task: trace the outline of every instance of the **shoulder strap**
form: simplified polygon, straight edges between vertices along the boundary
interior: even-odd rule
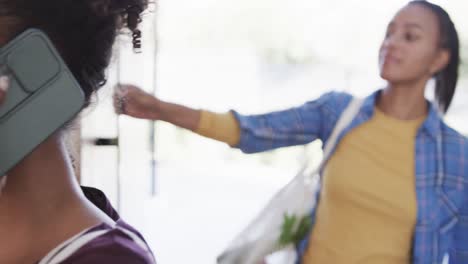
[[[332,132],[325,145],[324,149],[324,153],[322,161],[319,167],[321,171],[330,157],[331,153],[335,147],[337,143],[338,138],[342,131],[351,123],[358,113],[365,99],[359,98],[353,98],[346,108],[342,113],[339,118]]]

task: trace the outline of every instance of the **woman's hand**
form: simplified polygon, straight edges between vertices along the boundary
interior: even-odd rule
[[[6,185],[7,181],[7,177],[6,175],[4,176],[0,176],[0,197],[1,195],[3,190]]]
[[[114,107],[116,114],[122,114],[130,116],[136,118],[144,119],[157,120],[161,119],[161,106],[162,102],[160,100],[136,86],[130,85],[118,85],[113,96]]]
[[[8,77],[4,76],[0,76],[0,109],[2,105],[6,98],[7,93],[9,86],[9,81]],[[0,195],[6,183],[6,176],[2,175],[0,175]]]
[[[6,97],[7,91],[9,87],[9,81],[8,77],[4,76],[1,76],[0,79],[0,108],[3,103]]]

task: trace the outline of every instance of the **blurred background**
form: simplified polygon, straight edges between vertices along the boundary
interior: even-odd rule
[[[378,74],[377,53],[388,22],[399,8],[408,1],[398,0],[290,0],[286,2],[277,0],[159,0],[143,18],[143,53],[133,54],[130,37],[124,35],[119,39],[109,76],[108,84],[97,97],[95,106],[84,114],[81,129],[81,144],[77,150],[81,150],[80,177],[83,185],[94,186],[104,190],[125,220],[142,231],[157,256],[158,263],[215,263],[216,257],[247,224],[278,189],[293,177],[305,158],[313,165],[321,159],[321,142],[314,142],[306,146],[285,148],[260,154],[246,155],[225,145],[196,135],[168,124],[118,117],[113,113],[111,97],[114,85],[119,82],[136,84],[164,100],[220,112],[235,109],[244,114],[252,114],[291,107],[316,98],[322,93],[333,90],[346,91],[359,96],[364,96],[384,85]],[[457,94],[446,118],[448,124],[468,135],[468,65],[463,64]],[[449,11],[461,36],[463,62],[468,61],[468,2],[460,0],[433,1],[440,4]]]

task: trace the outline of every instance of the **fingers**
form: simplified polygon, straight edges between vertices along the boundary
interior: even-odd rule
[[[0,79],[0,104],[3,103],[6,97],[7,91],[9,87],[9,78],[6,76],[1,76]]]
[[[7,181],[7,177],[5,174],[4,176],[0,176],[0,195],[1,195],[3,190],[6,185]]]
[[[117,84],[114,90],[113,99],[114,110],[116,114],[120,114],[131,115],[128,108],[129,102],[134,103],[135,100],[146,94],[142,89],[136,86],[127,84]]]
[[[115,113],[119,115],[121,114],[125,114],[125,95],[120,89],[116,89],[116,90],[113,95],[113,101],[114,109]]]
[[[121,114],[126,114],[126,104],[128,91],[134,86],[122,84],[117,84],[114,90],[113,99],[114,110],[116,114],[120,115]]]

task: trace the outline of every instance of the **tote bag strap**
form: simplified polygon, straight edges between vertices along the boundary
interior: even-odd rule
[[[335,147],[337,143],[338,138],[341,133],[354,119],[358,113],[364,101],[364,98],[353,98],[346,108],[342,113],[339,118],[328,140],[325,145],[323,158],[319,167],[320,172],[322,170],[330,157],[331,153]]]

